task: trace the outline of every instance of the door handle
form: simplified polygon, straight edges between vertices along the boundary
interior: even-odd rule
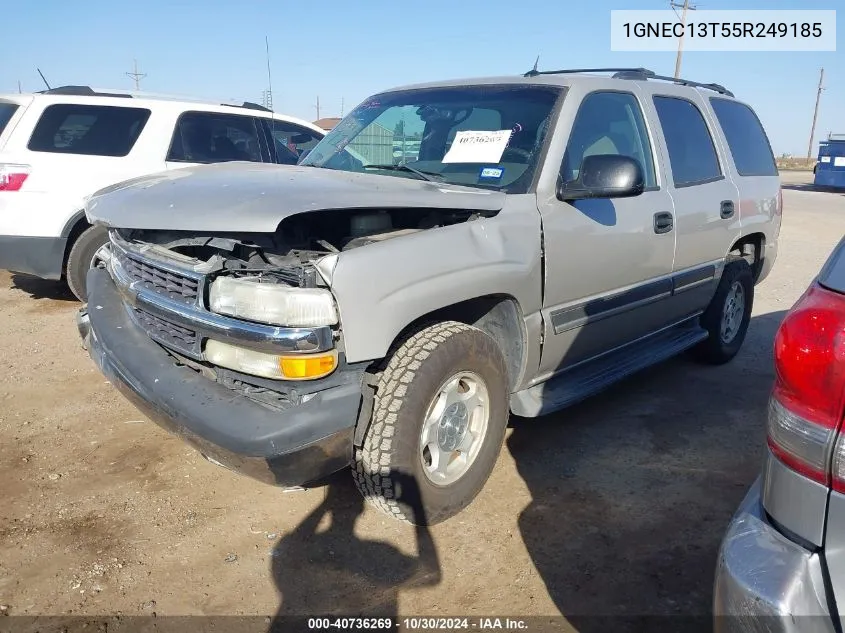
[[[654,213],[654,232],[657,234],[664,234],[672,231],[674,224],[674,220],[672,214],[667,212]]]
[[[734,216],[735,210],[735,206],[733,201],[727,200],[721,202],[720,209],[720,217],[723,219],[728,219]]]

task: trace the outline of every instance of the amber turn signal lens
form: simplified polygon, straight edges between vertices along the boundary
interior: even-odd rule
[[[336,352],[333,354],[324,354],[304,356],[298,356],[280,357],[280,365],[283,377],[290,379],[310,379],[322,377],[331,373],[336,368],[337,360]]]

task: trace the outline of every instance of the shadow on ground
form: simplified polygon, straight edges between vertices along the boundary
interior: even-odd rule
[[[13,273],[11,277],[11,288],[21,290],[27,293],[34,299],[48,299],[71,302],[78,302],[77,298],[73,295],[64,281],[58,280],[47,280],[21,273]]]
[[[712,584],[718,548],[730,518],[759,471],[765,448],[765,412],[772,381],[771,344],[785,311],[753,317],[743,350],[732,363],[718,367],[697,365],[683,356],[648,370],[579,405],[539,420],[512,419],[508,446],[533,499],[517,519],[524,544],[557,609],[579,633],[666,630],[711,631]],[[292,532],[280,540],[273,551],[272,574],[283,601],[270,630],[284,630],[288,617],[320,614],[375,617],[397,616],[399,595],[405,592],[440,584],[441,572],[436,548],[427,527],[416,527],[416,553],[408,554],[386,542],[357,535],[354,526],[365,506],[346,471],[328,481],[323,502]],[[400,486],[413,491],[410,478]],[[515,566],[524,567],[529,561],[514,561]]]
[[[575,407],[539,420],[514,419],[508,446],[533,498],[518,520],[527,549],[555,604],[580,633],[614,630],[710,630],[713,574],[720,540],[735,509],[759,471],[765,448],[765,412],[773,375],[770,351],[774,334],[785,313],[779,312],[753,318],[743,350],[733,362],[720,367],[703,367],[681,357],[647,371]],[[658,616],[645,623],[641,616]]]
[[[820,186],[811,183],[807,184],[782,184],[782,189],[788,190],[801,191],[819,192],[844,195],[842,189],[832,187]]]
[[[353,484],[348,472],[343,472],[327,481],[324,501],[292,532],[281,539],[273,550],[272,576],[282,596],[282,604],[271,626],[270,631],[285,631],[290,623],[285,618],[292,616],[336,615],[347,617],[363,616],[369,618],[398,616],[398,600],[400,593],[439,584],[441,573],[437,552],[428,527],[415,526],[417,553],[408,556],[386,541],[359,537],[354,531],[356,521],[364,509],[366,503]],[[418,498],[415,482],[409,477],[399,477],[399,490],[404,490],[409,498]],[[423,511],[416,503],[416,513]]]

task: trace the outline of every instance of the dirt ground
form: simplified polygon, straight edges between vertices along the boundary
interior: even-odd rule
[[[776,327],[845,231],[845,195],[809,191],[802,184],[811,174],[784,174],[787,185],[780,255],[772,276],[758,288],[749,336],[738,359],[723,368],[705,368],[680,358],[654,368],[577,407],[539,420],[514,420],[493,476],[476,502],[460,516],[426,531],[397,523],[364,506],[345,473],[326,488],[288,494],[216,467],[145,419],[107,383],[79,345],[73,317],[78,305],[59,284],[0,272],[0,612],[13,615],[60,614],[102,615],[388,613],[407,615],[563,615],[578,630],[594,615],[706,615],[710,611],[713,573],[718,544],[730,517],[759,470],[764,448],[764,415],[772,378],[771,343]]]

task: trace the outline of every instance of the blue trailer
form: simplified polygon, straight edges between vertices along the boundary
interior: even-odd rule
[[[814,181],[815,186],[845,189],[845,134],[830,134],[827,140],[820,143],[819,156]]]

